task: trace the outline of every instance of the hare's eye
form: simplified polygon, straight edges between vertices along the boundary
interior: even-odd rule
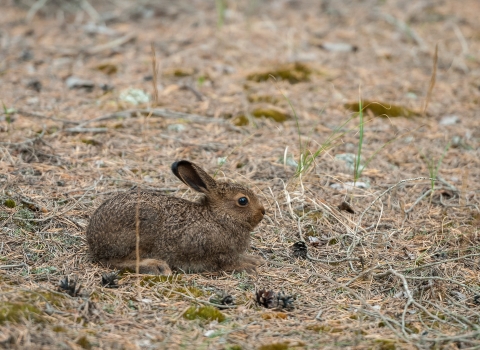
[[[246,197],[242,197],[238,199],[238,204],[241,206],[246,206],[248,203],[248,199]]]

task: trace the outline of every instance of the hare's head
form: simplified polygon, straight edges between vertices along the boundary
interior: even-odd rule
[[[172,172],[183,182],[192,189],[205,195],[204,204],[210,208],[215,215],[222,216],[228,215],[236,221],[247,225],[252,229],[261,221],[266,211],[258,198],[250,189],[240,185],[228,182],[217,182],[201,168],[193,163],[185,160],[181,160],[172,164]]]

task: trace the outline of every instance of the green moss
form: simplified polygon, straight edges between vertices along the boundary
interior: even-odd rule
[[[20,322],[23,319],[28,319],[35,322],[40,323],[43,321],[41,317],[41,311],[34,306],[26,303],[13,303],[5,302],[0,305],[0,324],[3,324],[7,322],[16,323]]]
[[[147,275],[141,278],[143,279],[139,282],[142,287],[152,287],[158,284],[173,284],[171,283],[182,281],[182,275],[170,275],[166,276],[162,275]]]
[[[237,126],[245,126],[249,124],[249,122],[248,118],[244,115],[239,115],[232,119],[232,123]]]
[[[4,201],[4,205],[9,208],[15,208],[16,206],[16,204],[14,200],[10,198],[9,198]]]
[[[419,113],[402,106],[397,105],[393,105],[389,103],[372,101],[366,101],[362,101],[363,111],[365,112],[370,111],[373,115],[383,117],[398,117],[402,116],[407,117],[418,116]],[[355,112],[359,111],[359,102],[354,102],[352,103],[345,103],[344,107]]]
[[[188,287],[184,287],[174,288],[173,290],[180,293],[193,296],[196,297],[200,297],[205,295],[205,293],[201,290],[195,287],[187,286]],[[165,292],[168,294],[168,291]]]
[[[311,330],[317,332],[330,332],[332,328],[326,325],[311,324],[306,327],[307,330]]]
[[[118,68],[115,64],[109,63],[104,63],[97,66],[96,69],[108,75],[112,75],[118,72]]]
[[[194,75],[196,72],[197,71],[193,68],[187,67],[178,67],[180,68],[175,68],[164,71],[164,75],[166,76],[181,77],[186,77]]]
[[[52,327],[52,330],[57,333],[66,333],[67,331],[67,329],[61,326],[56,326]]]
[[[92,348],[92,344],[90,342],[87,338],[86,336],[83,336],[79,338],[76,343],[82,347],[84,349],[90,349]]]
[[[231,345],[233,346],[228,346],[224,349],[227,350],[242,350],[242,347],[238,345]]]
[[[374,341],[380,346],[378,348],[382,350],[394,350],[396,349],[394,340],[388,339],[378,339]]]
[[[272,104],[274,105],[279,103],[279,99],[277,97],[269,95],[252,94],[248,96],[248,101],[251,103],[267,103]]]
[[[283,122],[291,118],[291,116],[277,109],[269,108],[260,108],[251,112],[252,115],[257,118],[265,117],[266,118],[271,119],[277,122]]]
[[[329,240],[328,245],[334,245],[338,243],[338,240],[335,238],[333,238]]]
[[[41,301],[46,301],[52,305],[58,307],[63,305],[63,303],[67,298],[63,294],[50,292],[48,291],[40,291],[35,293],[42,296],[38,299]],[[33,297],[36,294],[32,294]]]
[[[290,115],[276,108],[259,108],[252,111],[251,114],[254,118],[260,118],[264,117],[265,118],[274,120],[276,122],[282,123],[292,118]],[[232,119],[232,123],[237,126],[245,126],[249,124],[249,118],[244,115],[238,115]]]
[[[247,76],[247,80],[258,82],[269,81],[273,77],[277,80],[285,80],[292,84],[308,81],[310,80],[310,77],[313,71],[308,65],[298,62],[293,63],[285,64],[277,66],[273,69],[262,72],[253,73]]]
[[[93,139],[81,139],[81,142],[88,145],[97,146],[102,144],[100,142]]]
[[[260,346],[259,349],[260,350],[288,350],[289,346],[287,345],[290,343],[286,342],[281,342],[283,343],[276,343],[265,345]]]
[[[191,306],[183,315],[184,318],[190,320],[201,319],[211,321],[217,320],[218,322],[222,322],[226,319],[225,315],[216,308],[211,306],[203,306],[199,307],[195,306]]]
[[[309,219],[318,221],[322,219],[323,217],[323,212],[313,210],[315,211],[310,211],[307,215],[307,216]]]

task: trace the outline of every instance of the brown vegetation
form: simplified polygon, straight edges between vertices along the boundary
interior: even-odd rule
[[[4,105],[0,117],[0,347],[23,349],[155,349],[232,349],[349,348],[354,349],[471,348],[480,346],[479,202],[480,178],[480,30],[478,1],[317,1],[311,0],[259,1],[48,1],[8,0],[2,3],[0,22],[0,102]],[[136,186],[190,199],[196,197],[169,172],[171,162],[181,159],[196,161],[217,177],[248,184],[262,198],[267,215],[252,235],[251,253],[267,260],[256,274],[211,273],[164,276],[111,275],[111,270],[90,262],[84,234],[90,214],[108,197]],[[366,164],[354,188],[355,155],[360,141],[358,110],[360,96],[366,102],[361,164]],[[152,66],[152,46],[157,64]],[[314,160],[308,157],[320,149]]]

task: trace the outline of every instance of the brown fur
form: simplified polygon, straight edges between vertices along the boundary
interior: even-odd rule
[[[92,216],[86,232],[90,252],[94,259],[105,264],[119,269],[126,268],[134,271],[136,264],[136,214],[137,204],[139,209],[140,255],[140,272],[150,274],[170,274],[172,269],[195,272],[224,270],[253,271],[263,260],[258,257],[244,255],[250,244],[250,233],[260,222],[265,212],[257,197],[251,190],[236,184],[225,182],[217,182],[199,167],[189,161],[180,161],[172,164],[172,171],[181,180],[193,189],[203,193],[204,197],[197,203],[174,197],[166,196],[153,191],[135,190],[117,195],[103,203]],[[240,206],[237,200],[241,197],[248,197],[248,205]]]

